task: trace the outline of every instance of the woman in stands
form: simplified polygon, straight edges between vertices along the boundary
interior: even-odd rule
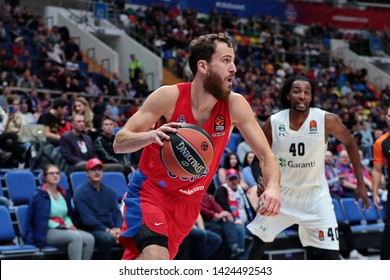
[[[240,164],[238,157],[235,153],[231,152],[228,152],[225,157],[224,160],[223,164],[218,170],[218,174],[219,184],[221,185],[225,183],[226,183],[226,171],[231,168],[233,168],[239,171],[240,177],[241,178],[243,178],[241,171]],[[248,185],[243,181],[245,180],[240,179],[239,183],[242,188],[246,191],[248,189]]]
[[[61,173],[56,165],[50,164],[43,169],[43,176],[44,184],[36,190],[29,203],[26,225],[26,243],[35,245],[39,248],[43,248],[47,245],[51,245],[57,247],[67,247],[68,255],[69,259],[74,260],[86,260],[91,259],[93,253],[95,241],[93,235],[84,231],[77,229],[73,224],[71,218],[73,211],[70,202],[70,194],[68,193],[58,185]]]
[[[98,129],[94,128],[99,126],[95,126],[96,122],[93,111],[92,110],[87,100],[83,97],[78,97],[75,101],[73,107],[73,115],[77,114],[81,114],[84,115],[85,119],[85,132],[94,140],[97,136],[97,130]]]

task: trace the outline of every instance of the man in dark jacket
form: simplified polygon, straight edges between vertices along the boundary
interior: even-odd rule
[[[122,171],[125,175],[127,177],[129,173],[130,173],[136,170],[131,166],[131,164],[127,154],[116,154],[113,149],[113,145],[114,137],[113,133],[115,122],[112,118],[107,116],[103,118],[101,126],[101,132],[94,142],[94,147],[97,155],[99,159],[101,159],[104,164],[109,163],[118,165],[118,170],[122,169]]]
[[[72,167],[73,171],[85,170],[86,162],[90,159],[96,157],[95,150],[93,146],[92,139],[84,132],[85,128],[85,119],[84,115],[77,114],[72,117],[71,126],[72,126],[71,130],[63,134],[60,139],[60,145],[62,154],[68,164]]]

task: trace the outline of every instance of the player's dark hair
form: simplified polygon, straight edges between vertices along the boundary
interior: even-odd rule
[[[211,58],[215,51],[217,47],[217,42],[223,42],[227,44],[229,48],[232,48],[232,43],[231,39],[227,33],[219,33],[217,34],[211,34],[203,35],[194,40],[190,43],[189,50],[188,60],[190,69],[191,69],[193,76],[195,76],[197,69],[197,64],[199,60],[204,60],[210,63]]]
[[[281,104],[283,109],[289,109],[291,104],[290,105],[290,100],[287,99],[287,97],[290,93],[293,82],[300,80],[303,81],[310,83],[311,87],[311,89],[312,99],[310,103],[310,107],[314,107],[314,95],[316,90],[316,86],[315,83],[305,76],[304,76],[299,75],[288,78],[283,85],[280,91],[281,100]]]

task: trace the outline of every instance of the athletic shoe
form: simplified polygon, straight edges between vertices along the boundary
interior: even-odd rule
[[[357,251],[358,250],[355,250],[351,251],[349,256],[349,260],[366,260],[369,258],[365,256],[364,256]]]

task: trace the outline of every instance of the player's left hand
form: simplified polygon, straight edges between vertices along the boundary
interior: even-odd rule
[[[367,190],[365,186],[360,187],[358,186],[355,190],[355,197],[357,204],[359,201],[359,199],[362,199],[362,210],[368,210],[371,208],[368,197]]]
[[[267,216],[275,216],[279,214],[281,205],[280,198],[280,187],[279,187],[268,185],[260,196],[261,206],[257,211],[260,215]]]

